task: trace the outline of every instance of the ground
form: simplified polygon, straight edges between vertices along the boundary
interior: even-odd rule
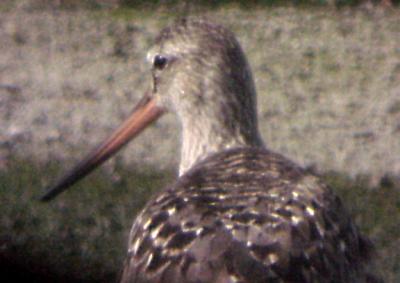
[[[50,204],[42,204],[35,200],[45,186],[110,132],[129,112],[149,84],[146,52],[157,32],[177,16],[163,9],[155,10],[124,9],[92,10],[34,9],[25,5],[0,5],[0,206],[0,260],[4,270],[20,269],[35,274],[48,274],[48,281],[59,281],[62,275],[65,281],[108,282],[116,276],[122,263],[131,222],[150,194],[173,180],[179,156],[178,126],[172,114],[155,125],[96,174]],[[388,282],[400,282],[399,250],[400,200],[400,43],[400,13],[398,8],[384,9],[270,7],[244,10],[231,6],[222,6],[215,10],[194,11],[224,24],[235,32],[252,66],[258,92],[260,130],[268,147],[323,175],[343,199],[358,224],[375,242],[378,252],[378,265]]]

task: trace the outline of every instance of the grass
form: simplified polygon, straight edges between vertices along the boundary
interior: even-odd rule
[[[173,172],[159,172],[143,171],[138,174],[119,166],[111,173],[102,168],[51,203],[40,203],[37,199],[45,185],[64,169],[60,164],[52,164],[38,165],[34,162],[23,160],[11,160],[7,170],[0,173],[0,198],[2,204],[0,208],[0,238],[1,244],[0,263],[4,269],[5,263],[12,266],[2,272],[10,272],[20,268],[31,277],[36,276],[39,282],[112,282],[118,276],[125,254],[128,232],[136,214],[155,191],[173,180]],[[330,173],[323,177],[342,198],[353,217],[364,233],[370,236],[376,245],[379,257],[378,266],[386,278],[386,282],[397,282],[400,277],[399,257],[400,221],[400,186],[393,184],[386,184],[376,188],[369,188],[366,178],[352,179],[339,173]]]
[[[51,164],[40,166],[32,162],[13,160],[6,171],[2,171],[0,175],[0,196],[2,205],[0,209],[0,227],[1,251],[0,255],[1,263],[11,260],[17,266],[25,267],[27,271],[40,276],[64,278],[65,282],[72,280],[76,282],[111,282],[120,269],[125,253],[128,231],[135,215],[142,207],[154,190],[163,184],[170,174],[164,173],[150,173],[132,174],[123,169],[119,168],[111,175],[103,171],[97,172],[87,179],[79,184],[70,192],[66,193],[56,201],[49,203],[41,203],[36,199],[42,192],[45,183],[56,175],[61,169],[59,165]]]
[[[360,228],[374,242],[377,252],[377,268],[386,282],[399,282],[400,278],[400,252],[399,248],[400,232],[398,228],[400,225],[400,183],[388,180],[377,187],[370,187],[367,175],[353,179],[341,174],[331,172],[324,176],[325,181],[332,186],[338,195],[341,196],[346,206]]]
[[[0,262],[2,271],[25,277],[31,282],[109,282],[116,278],[125,255],[128,232],[135,215],[153,191],[173,179],[170,168],[176,168],[178,140],[175,120],[170,116],[147,131],[123,154],[54,202],[45,205],[36,201],[41,189],[73,160],[79,159],[80,154],[97,143],[119,123],[148,86],[148,67],[145,62],[146,52],[158,30],[177,16],[162,9],[150,12],[136,9],[94,10],[41,10],[1,4],[0,9],[0,146]],[[399,250],[400,200],[400,185],[393,180],[400,175],[400,105],[400,54],[397,40],[400,26],[399,9],[296,9],[292,7],[273,7],[242,10],[231,4],[217,9],[196,11],[226,25],[235,32],[247,55],[253,70],[258,92],[260,129],[269,147],[290,157],[306,166],[315,166],[319,172],[333,172],[323,176],[342,197],[359,225],[377,244],[379,258],[379,266],[388,282],[400,282]],[[135,160],[146,167],[126,169]]]
[[[364,11],[353,10],[274,8],[251,10],[242,10],[229,6],[224,8],[202,12],[211,19],[217,19],[235,32],[247,55],[253,70],[258,92],[260,131],[270,147],[291,157],[305,166],[318,164],[323,170],[344,171],[349,175],[368,174],[377,182],[385,174],[399,175],[400,162],[395,153],[400,152],[399,97],[400,57],[397,40],[400,25],[399,9]],[[3,28],[0,32],[3,43],[0,47],[0,85],[13,86],[18,92],[1,87],[0,119],[1,137],[7,141],[0,151],[0,157],[7,154],[25,158],[67,160],[92,147],[120,123],[149,85],[150,76],[146,59],[146,52],[159,30],[175,17],[173,13],[158,11],[151,13],[133,9],[118,9],[110,11],[44,11],[16,9],[1,13]],[[177,164],[177,124],[172,114],[156,125],[156,130],[149,130],[144,137],[136,141],[134,150],[125,151],[122,157],[125,163],[130,163],[139,156],[150,166],[160,171]]]

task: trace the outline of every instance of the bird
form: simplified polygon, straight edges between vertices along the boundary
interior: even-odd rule
[[[165,282],[227,283],[288,282],[376,282],[367,270],[373,249],[370,240],[361,233],[337,195],[320,177],[266,146],[258,130],[256,89],[249,63],[236,37],[228,28],[204,18],[184,18],[175,21],[160,32],[148,54],[151,78],[150,86],[125,122],[107,139],[48,189],[40,199],[47,202],[88,174],[164,114],[175,113],[181,127],[181,148],[178,178],[175,182],[153,195],[135,219],[130,234],[126,259],[120,277],[120,283]]]

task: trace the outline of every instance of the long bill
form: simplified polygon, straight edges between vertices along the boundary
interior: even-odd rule
[[[85,158],[63,176],[53,185],[47,188],[45,194],[39,198],[42,201],[49,201],[87,175],[104,162],[141,132],[152,122],[156,120],[165,112],[164,109],[156,105],[156,100],[149,95],[145,95],[135,107],[132,113],[115,132],[96,148]]]

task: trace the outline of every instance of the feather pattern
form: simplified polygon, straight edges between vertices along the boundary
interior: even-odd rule
[[[339,198],[321,181],[284,157],[262,148],[238,148],[213,155],[198,164],[179,179],[176,183],[153,198],[138,217],[132,229],[128,256],[121,282],[366,282],[362,271],[368,248],[368,242],[359,233],[351,221]]]

